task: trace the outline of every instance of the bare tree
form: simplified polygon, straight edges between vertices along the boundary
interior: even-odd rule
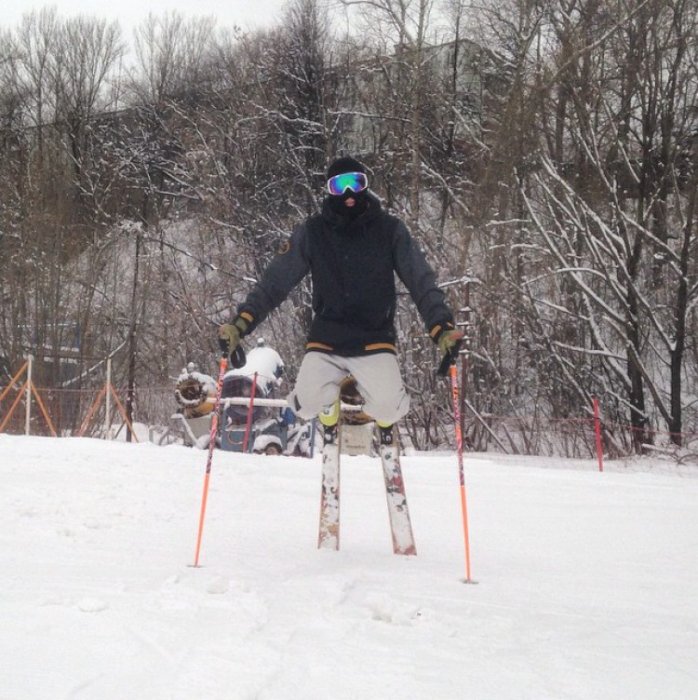
[[[73,165],[76,184],[81,194],[83,182],[83,160],[86,136],[86,127],[90,119],[111,107],[106,98],[108,81],[111,73],[123,55],[124,48],[118,23],[84,17],[67,19],[60,29],[51,67],[51,76],[56,92],[56,118],[64,126],[69,155]]]
[[[557,342],[569,351],[601,358],[609,380],[605,388],[628,410],[636,449],[653,440],[649,422],[654,408],[675,441],[681,443],[683,362],[686,343],[687,312],[693,302],[695,271],[690,251],[696,246],[691,213],[691,157],[685,149],[695,125],[695,12],[687,3],[622,3],[623,24],[608,19],[600,5],[565,8],[553,25],[560,42],[565,90],[558,93],[558,127],[554,159],[542,158],[543,173],[535,178],[538,194],[527,198],[529,211],[563,282],[561,306],[577,324],[576,343],[569,337]],[[593,55],[585,48],[594,46]]]
[[[186,18],[180,13],[172,11],[162,15],[150,14],[134,32],[134,42],[136,66],[130,77],[130,88],[138,102],[142,104],[160,104],[167,98],[179,96],[188,91],[202,89],[202,82],[211,81],[210,58],[215,37],[215,21],[213,17]]]

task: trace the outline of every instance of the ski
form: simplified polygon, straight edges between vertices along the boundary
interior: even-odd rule
[[[382,433],[379,451],[385,483],[388,512],[394,553],[402,555],[416,555],[416,550],[400,463],[398,446],[393,439],[392,431]],[[320,517],[318,540],[318,548],[339,550],[340,542],[340,431],[338,426],[333,430],[325,430],[323,444]]]
[[[416,549],[405,491],[405,487],[400,464],[398,447],[391,434],[389,438],[382,436],[379,450],[385,482],[387,503],[394,553],[404,555],[416,555]]]
[[[320,520],[319,526],[318,548],[339,550],[340,504],[340,439],[338,426],[331,430],[325,429],[323,443]]]

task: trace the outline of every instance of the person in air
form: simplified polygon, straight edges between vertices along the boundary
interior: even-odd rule
[[[222,351],[231,357],[243,337],[252,332],[307,274],[311,274],[313,317],[306,345],[307,349],[288,403],[295,413],[306,420],[318,415],[323,426],[325,444],[335,441],[340,413],[339,392],[344,379],[351,375],[364,402],[363,409],[379,425],[382,444],[392,444],[393,425],[408,412],[410,403],[403,383],[397,358],[394,320],[396,308],[395,272],[407,288],[425,324],[428,333],[444,355],[454,355],[464,335],[454,327],[453,315],[446,304],[443,291],[437,287],[435,274],[402,220],[384,210],[377,196],[370,191],[365,166],[353,157],[341,157],[333,161],[327,171],[327,192],[320,210],[296,226],[237,311],[231,323],[220,325],[219,340]]]

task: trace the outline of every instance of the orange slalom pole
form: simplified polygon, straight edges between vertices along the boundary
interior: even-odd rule
[[[471,572],[469,533],[467,503],[463,459],[463,438],[461,428],[461,422],[458,380],[456,363],[452,363],[449,368],[454,411],[455,430],[459,472],[460,497],[461,505],[464,540],[466,575],[464,583],[476,583],[472,580]]]
[[[222,356],[220,361],[214,408],[212,414],[210,435],[201,506],[195,556],[193,567],[199,567],[199,559],[206,509],[213,453],[217,431],[222,391],[223,379],[227,369],[227,356]]]

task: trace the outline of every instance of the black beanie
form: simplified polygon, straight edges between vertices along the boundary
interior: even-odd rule
[[[347,156],[336,159],[332,162],[327,171],[327,180],[339,174],[354,172],[366,173],[364,166],[354,158]]]

